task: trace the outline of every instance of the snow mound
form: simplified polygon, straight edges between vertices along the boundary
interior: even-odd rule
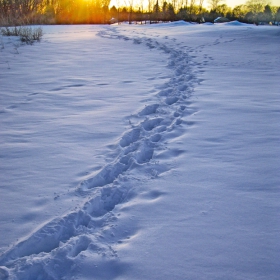
[[[167,23],[161,23],[156,26],[163,27],[164,27],[168,26],[173,27],[188,26],[192,26],[197,24],[196,23],[188,22],[182,21],[184,20],[178,20],[180,21],[176,21]]]
[[[239,22],[240,21],[234,20],[236,21],[231,21],[223,24],[223,25],[230,26],[248,26],[248,24]]]

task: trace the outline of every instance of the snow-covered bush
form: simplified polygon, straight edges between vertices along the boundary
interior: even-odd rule
[[[4,36],[19,36],[21,41],[27,44],[32,44],[36,41],[40,41],[43,35],[43,31],[41,27],[35,28],[29,27],[25,27],[19,26],[21,27],[5,27],[1,28],[1,34]]]

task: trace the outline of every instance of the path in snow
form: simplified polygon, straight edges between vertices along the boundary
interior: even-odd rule
[[[168,82],[162,85],[154,99],[137,113],[129,117],[131,128],[123,133],[118,144],[112,146],[112,152],[115,156],[113,160],[80,184],[76,191],[78,195],[86,198],[86,202],[77,210],[49,222],[26,239],[20,242],[3,254],[0,259],[0,272],[3,279],[10,277],[17,279],[25,279],[31,275],[35,279],[65,279],[77,271],[76,258],[82,258],[81,252],[96,255],[97,262],[102,262],[102,256],[108,258],[110,262],[115,262],[117,253],[112,247],[118,240],[126,238],[127,233],[119,233],[115,236],[114,231],[117,221],[117,216],[112,211],[117,205],[133,197],[135,178],[130,179],[129,172],[133,170],[138,170],[150,178],[155,178],[164,172],[168,171],[169,166],[162,166],[157,162],[153,162],[153,157],[155,153],[159,154],[167,148],[161,140],[164,135],[173,133],[182,122],[182,117],[193,113],[188,107],[188,99],[197,80],[192,70],[191,59],[186,51],[173,48],[166,44],[160,43],[157,40],[138,36],[131,38],[118,34],[117,30],[113,28],[105,28],[100,32],[100,36],[111,39],[133,40],[134,44],[144,44],[149,49],[155,49],[169,56],[169,66],[174,73]],[[106,272],[96,269],[96,276],[103,277]],[[148,199],[154,199],[160,194],[152,191]],[[181,152],[176,150],[172,156],[176,157]]]
[[[278,173],[279,159],[279,83],[277,75],[279,60],[279,29],[271,27],[253,27],[236,23],[206,26],[179,22],[170,24],[147,26],[118,26],[104,27],[99,35],[111,42],[119,42],[156,51],[169,58],[170,77],[139,101],[145,105],[135,113],[128,112],[126,119],[129,126],[111,146],[104,165],[97,171],[87,174],[74,193],[83,201],[78,208],[49,222],[3,254],[0,259],[0,276],[5,279],[25,279],[31,275],[36,279],[153,279],[278,279],[279,273],[279,177]]]
[[[138,218],[145,229],[133,242],[133,246],[123,247],[119,254],[121,259],[134,265],[125,274],[126,279],[241,279],[278,279],[280,272],[278,262],[280,250],[279,197],[280,135],[279,122],[280,116],[279,81],[277,77],[280,60],[278,53],[280,40],[278,27],[256,27],[249,25],[234,28],[227,25],[214,25],[210,26],[196,25],[189,27],[185,25],[171,30],[168,27],[145,29],[146,36],[151,36],[163,41],[166,33],[178,48],[187,49],[189,54],[196,63],[193,68],[197,73],[197,77],[204,79],[190,98],[188,107],[197,107],[196,112],[186,119],[194,124],[190,127],[184,122],[180,127],[185,129],[185,133],[176,139],[170,139],[168,147],[181,149],[181,155],[176,157],[173,168],[168,173],[148,183],[151,189],[158,188],[163,194],[153,203],[140,204],[131,206],[130,214]],[[149,213],[149,209],[153,213],[142,218],[142,212]]]
[[[165,82],[170,71],[166,67],[167,59],[154,51],[146,52],[139,56],[145,47],[119,40],[109,40],[96,35],[102,26],[91,25],[83,26],[44,26],[45,35],[42,42],[31,46],[20,46],[16,53],[13,45],[18,43],[15,38],[3,37],[4,49],[0,49],[0,82],[1,86],[0,103],[1,122],[0,139],[1,174],[0,187],[0,195],[3,201],[0,208],[0,225],[3,236],[0,241],[0,252],[2,253],[21,238],[28,235],[45,222],[74,209],[82,202],[83,198],[72,193],[80,182],[88,178],[113,158],[114,145],[117,145],[118,139],[129,124],[127,116],[138,111],[144,104],[148,104],[150,97],[154,94],[156,86]],[[136,70],[132,65],[138,65]]]

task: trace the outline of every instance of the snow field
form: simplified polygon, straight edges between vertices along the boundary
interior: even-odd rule
[[[7,233],[21,221],[21,233],[17,236],[19,230],[13,230],[1,240],[1,247],[6,246],[17,239],[30,233],[31,228],[35,229],[38,225],[77,207],[83,199],[73,194],[78,184],[104,165],[111,151],[110,145],[115,144],[129,122],[124,118],[142,106],[140,102],[143,98],[147,98],[155,85],[165,79],[164,67],[165,61],[155,64],[152,59],[160,60],[156,54],[146,53],[149,58],[147,62],[139,66],[135,71],[131,70],[131,65],[128,59],[134,57],[135,64],[141,64],[145,58],[136,56],[140,50],[136,48],[124,52],[117,45],[124,45],[116,40],[115,45],[105,45],[96,35],[98,28],[90,27],[68,26],[65,32],[65,27],[57,27],[45,27],[45,41],[40,44],[18,48],[21,54],[14,53],[13,44],[10,38],[2,38],[8,39],[2,52],[1,75],[1,105],[2,113],[1,155],[3,159],[1,166],[2,181],[1,196],[9,204],[18,206],[14,208],[5,207],[2,212],[3,232],[7,229]],[[151,76],[147,68],[163,77],[158,80],[148,80]],[[82,52],[78,49],[82,38],[84,43]],[[116,115],[121,117],[116,121]],[[67,46],[70,39],[71,43]]]
[[[66,114],[80,114],[86,108],[85,118],[96,117],[105,122],[86,123],[85,131],[91,125],[104,129],[104,137],[95,143],[100,152],[86,146],[80,170],[92,169],[84,175],[67,179],[68,184],[73,184],[66,195],[63,184],[54,201],[65,210],[4,252],[0,258],[0,274],[3,279],[231,279],[276,279],[279,275],[279,227],[277,221],[279,206],[279,177],[277,172],[279,164],[279,149],[277,143],[279,136],[279,104],[277,72],[280,57],[275,56],[279,43],[279,29],[258,29],[235,23],[211,26],[191,25],[180,22],[172,24],[151,26],[113,26],[100,28],[98,40],[103,53],[117,54],[115,62],[123,61],[122,52],[124,45],[141,52],[141,58],[129,57],[146,80],[145,86],[136,78],[126,79],[131,73],[131,61],[119,76],[107,75],[112,67],[103,57],[98,68],[105,71],[99,75],[100,111],[92,115],[92,107],[95,102],[88,103],[88,95],[78,100],[82,107],[72,106],[66,110]],[[61,55],[66,49],[64,43],[70,41],[76,50],[91,50],[92,45],[87,43],[92,31],[84,32],[84,27],[57,27],[65,32],[48,39],[57,43],[61,40],[63,44],[57,51]],[[85,79],[85,69],[81,69],[80,76],[89,82],[75,82],[75,86],[62,85],[60,80],[54,88],[55,93],[65,91],[74,96],[77,88],[82,89],[87,85],[89,93],[92,88],[92,73]],[[113,98],[119,88],[118,80],[122,80],[121,91],[128,85],[128,96]],[[81,138],[72,137],[71,151],[80,150]],[[112,91],[107,105],[103,103],[108,90]],[[75,198],[75,206],[68,210],[66,204]],[[98,159],[96,166],[89,168],[93,159]],[[145,65],[141,68],[143,56],[151,69]],[[55,104],[59,103],[60,97],[49,101]],[[73,64],[78,64],[81,57],[77,56]],[[125,126],[117,120],[114,116],[125,121]],[[74,133],[81,120],[74,124]],[[265,59],[259,63],[259,54]],[[108,108],[112,117],[107,119]],[[104,76],[108,78],[105,83],[101,80]],[[48,113],[43,105],[42,112]],[[77,37],[69,38],[75,32]],[[135,93],[131,98],[131,89]],[[67,72],[61,72],[67,77]]]
[[[6,252],[1,259],[1,262],[12,268],[10,274],[23,279],[29,275],[33,277],[50,277],[54,279],[61,277],[66,273],[64,267],[73,265],[69,258],[75,258],[80,252],[85,251],[94,244],[97,233],[95,219],[106,218],[100,225],[103,230],[103,223],[108,221],[106,215],[118,204],[124,201],[131,187],[124,187],[120,184],[109,186],[127,170],[149,163],[153,157],[154,152],[163,134],[171,131],[182,122],[180,117],[186,106],[181,105],[192,91],[192,82],[189,78],[185,79],[185,73],[190,74],[187,54],[176,52],[171,55],[170,67],[175,67],[175,74],[169,82],[161,87],[165,88],[159,91],[157,103],[147,105],[136,114],[131,116],[129,122],[132,128],[123,134],[114,154],[118,154],[114,160],[102,168],[97,174],[82,182],[81,187],[77,190],[83,197],[88,189],[96,189],[89,200],[84,204],[83,208],[48,223],[29,237]],[[57,273],[48,268],[46,264],[47,259],[57,259],[58,255],[63,264]],[[115,34],[105,30],[100,36],[115,38]],[[151,49],[155,47],[152,40],[147,39],[146,45]],[[154,167],[152,171],[152,176],[157,176],[162,172]],[[167,53],[173,52],[163,45],[159,47]],[[104,254],[110,255],[112,250],[109,245]],[[180,66],[176,68],[177,60],[181,60]],[[54,90],[59,91],[63,89],[59,87]],[[120,39],[127,39],[120,36],[116,36]]]
[[[164,194],[157,202],[153,215],[148,215],[140,222],[149,230],[143,233],[143,237],[135,240],[133,247],[119,252],[120,258],[136,265],[126,273],[128,279],[146,279],[277,279],[279,275],[278,261],[279,257],[279,171],[279,124],[279,82],[276,78],[279,61],[277,50],[279,46],[279,28],[259,28],[248,26],[234,28],[227,25],[211,26],[173,29],[172,36],[165,28],[153,30],[152,36],[160,40],[172,40],[176,48],[186,48],[192,60],[193,70],[200,84],[194,88],[194,93],[188,100],[188,108],[196,109],[181,126],[184,132],[180,137],[169,140],[168,147],[171,151],[177,149],[181,152],[174,162],[171,171],[163,177],[158,178],[159,182],[151,181],[149,187],[153,188],[160,187]],[[140,217],[143,211],[149,212],[146,205],[140,205],[132,209],[131,214]],[[161,158],[161,164],[168,164],[168,157]],[[132,255],[133,250],[137,251],[137,256]],[[191,122],[191,126],[184,125]]]

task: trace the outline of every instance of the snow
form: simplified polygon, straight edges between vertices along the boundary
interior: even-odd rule
[[[32,46],[20,46],[15,38],[1,37],[0,67],[1,99],[1,134],[0,151],[1,159],[0,210],[1,234],[0,279],[279,279],[280,270],[278,261],[280,257],[279,191],[280,139],[279,57],[280,29],[274,26],[260,27],[233,22],[215,25],[176,23],[148,25],[78,26],[43,26],[44,34],[43,41]]]
[[[245,26],[248,24],[240,22],[237,20],[233,21],[232,21],[224,23],[224,25],[231,26]]]

